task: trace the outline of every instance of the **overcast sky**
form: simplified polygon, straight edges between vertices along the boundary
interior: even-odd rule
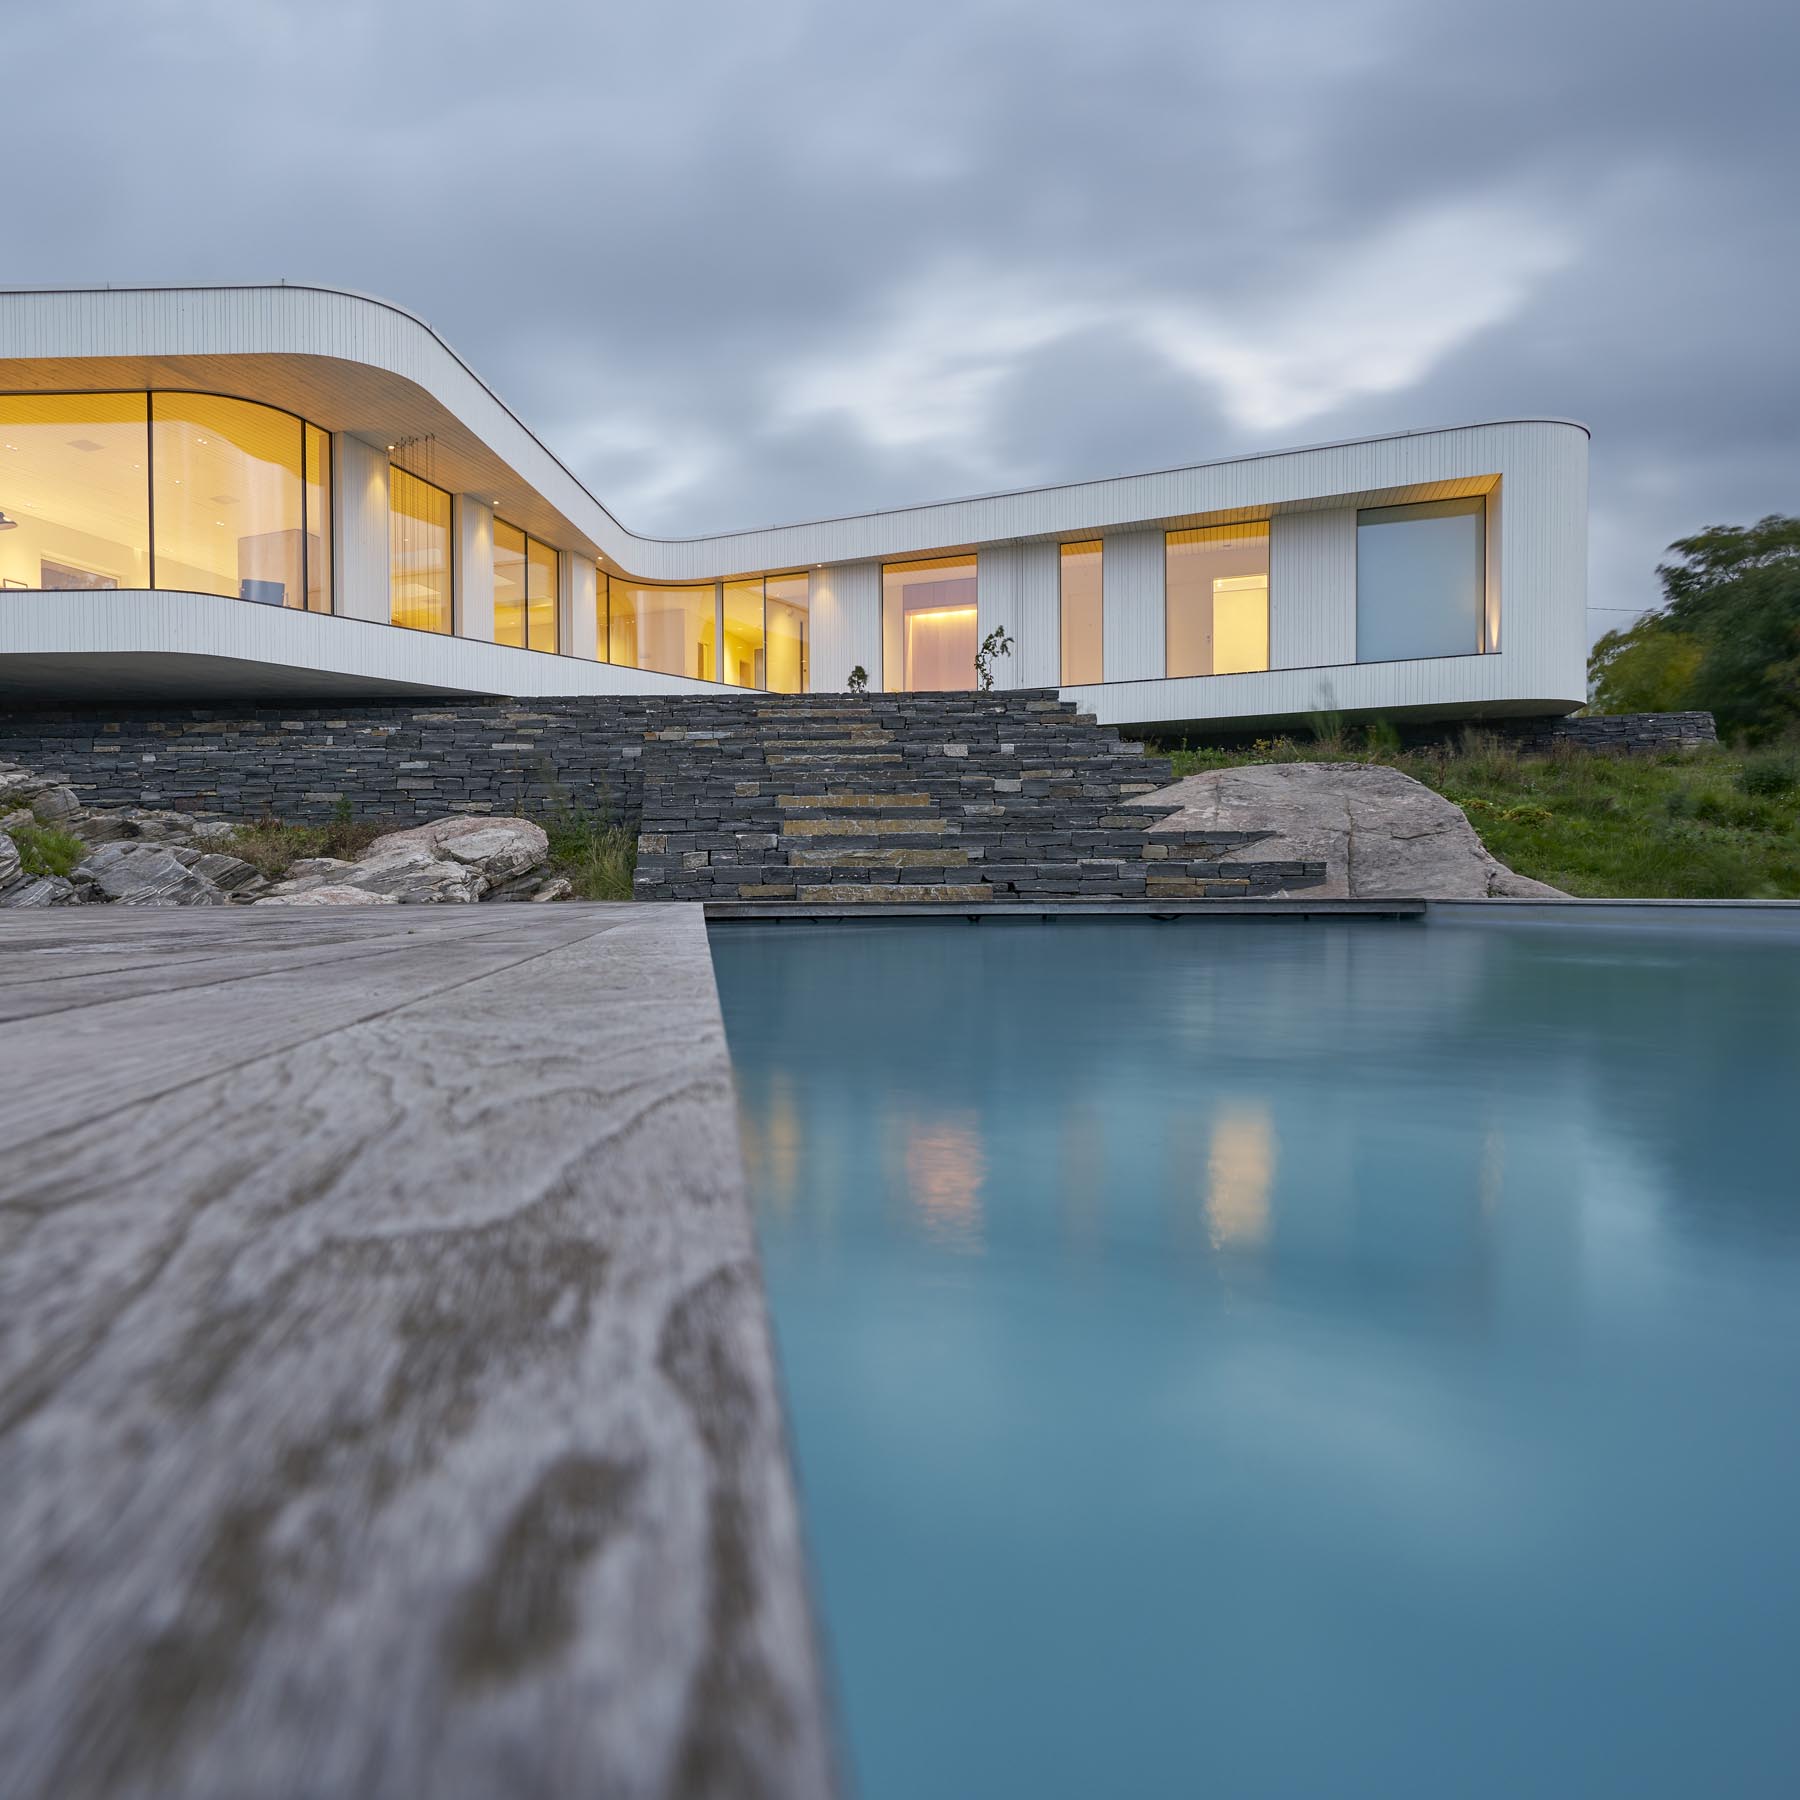
[[[1198,461],[1258,449],[1507,415],[1572,416],[1593,426],[1592,631],[1652,602],[1662,547],[1699,526],[1800,509],[1800,110],[1793,101],[1800,5],[1530,0],[1479,8],[1428,0],[905,0],[763,0],[550,4],[543,0],[4,0],[5,285],[307,281],[381,294],[424,316],[633,529],[679,535]]]

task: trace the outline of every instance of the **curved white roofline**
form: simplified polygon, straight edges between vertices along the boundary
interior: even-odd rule
[[[915,554],[983,542],[1077,534],[1216,511],[1280,506],[1433,478],[1439,457],[1413,454],[1434,442],[1548,428],[1591,432],[1582,422],[1550,417],[1506,419],[1263,451],[1164,469],[987,493],[753,529],[675,538],[648,537],[625,526],[427,321],[393,301],[348,290],[286,281],[270,284],[0,289],[0,363],[10,358],[152,357],[162,359],[243,354],[325,356],[386,371],[425,390],[619,566],[645,578],[694,579],[746,571]],[[197,331],[194,320],[140,302],[187,298],[238,304]],[[66,302],[21,322],[17,302]],[[491,405],[506,423],[504,431],[468,414]],[[270,309],[308,308],[308,298],[322,303],[291,319],[266,317]],[[410,346],[394,339],[389,319],[415,340]],[[1253,470],[1270,472],[1272,480],[1231,479]],[[434,372],[428,365],[441,357],[449,368]],[[362,308],[387,319],[355,318]],[[520,465],[542,459],[538,472]]]

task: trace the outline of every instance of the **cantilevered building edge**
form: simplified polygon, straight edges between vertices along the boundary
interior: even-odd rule
[[[855,668],[887,692],[974,685],[974,649],[997,626],[1015,641],[993,672],[997,686],[1057,687],[1108,724],[1257,726],[1324,710],[1415,718],[1565,714],[1584,701],[1588,432],[1567,420],[1518,419],[1345,442],[1180,468],[691,539],[642,538],[624,527],[424,322],[390,303],[329,289],[277,286],[9,292],[0,301],[0,705],[448,695],[845,690]]]

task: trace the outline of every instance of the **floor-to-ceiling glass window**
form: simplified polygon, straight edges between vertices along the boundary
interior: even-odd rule
[[[714,678],[715,584],[659,585],[613,577],[608,579],[610,619],[610,661],[618,665],[710,680]]]
[[[494,639],[497,644],[515,647],[527,647],[527,620],[526,537],[524,532],[496,518],[493,523]]]
[[[973,554],[885,564],[883,568],[883,687],[890,692],[969,690],[975,687],[974,659],[977,648],[977,563]]]
[[[764,583],[760,578],[747,581],[727,581],[722,584],[722,634],[719,676],[727,685],[748,688],[765,688],[765,656]]]
[[[783,576],[772,576],[766,579],[766,687],[774,692],[795,693],[810,691],[809,633],[809,577],[804,574]]]
[[[1485,498],[1474,497],[1366,510],[1357,513],[1357,661],[1378,661],[1474,654],[1490,647],[1485,601]]]
[[[1061,640],[1061,681],[1065,686],[1099,683],[1103,678],[1102,541],[1090,540],[1060,546]]]
[[[333,541],[333,518],[331,488],[331,441],[329,435],[308,423],[304,427],[306,551],[306,609],[319,613],[332,612],[331,560]]]
[[[390,616],[394,625],[445,634],[452,630],[452,515],[450,494],[395,466],[390,473]]]
[[[148,398],[143,392],[68,395],[0,395],[0,514],[14,527],[0,532],[0,587],[7,589],[145,588],[151,585],[149,498]]]
[[[1259,671],[1269,668],[1268,523],[1258,522],[1167,533],[1165,555],[1166,603],[1166,673],[1172,677]]]
[[[558,648],[557,626],[559,562],[558,551],[497,518],[493,529],[495,643],[552,652]]]
[[[302,422],[290,414],[248,402],[201,394],[156,392],[151,399],[155,585],[296,608],[306,606],[304,441]]]
[[[558,650],[558,628],[559,554],[554,548],[534,538],[527,537],[527,647],[552,654]]]

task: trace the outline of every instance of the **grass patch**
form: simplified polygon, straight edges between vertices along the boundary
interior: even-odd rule
[[[352,817],[347,806],[341,804],[328,823],[317,825],[285,822],[270,816],[238,827],[221,848],[251,865],[269,881],[280,880],[294,862],[318,856],[352,861],[378,837],[418,821],[358,820]]]
[[[1491,853],[1517,871],[1582,897],[1800,898],[1800,746],[1749,751],[1719,746],[1640,757],[1610,757],[1572,749],[1522,756],[1505,740],[1469,731],[1456,747],[1401,751],[1388,739],[1350,745],[1341,730],[1312,743],[1278,738],[1230,750],[1181,748],[1170,753],[1177,776],[1208,769],[1269,762],[1354,761],[1382,763],[1414,777],[1460,805]]]
[[[573,898],[584,900],[631,900],[637,850],[636,836],[629,826],[613,821],[609,816],[565,808],[542,820],[549,841],[552,869],[572,882]]]
[[[90,852],[90,846],[75,834],[52,827],[35,824],[20,824],[8,828],[8,834],[18,851],[22,873],[34,877],[68,877]]]

